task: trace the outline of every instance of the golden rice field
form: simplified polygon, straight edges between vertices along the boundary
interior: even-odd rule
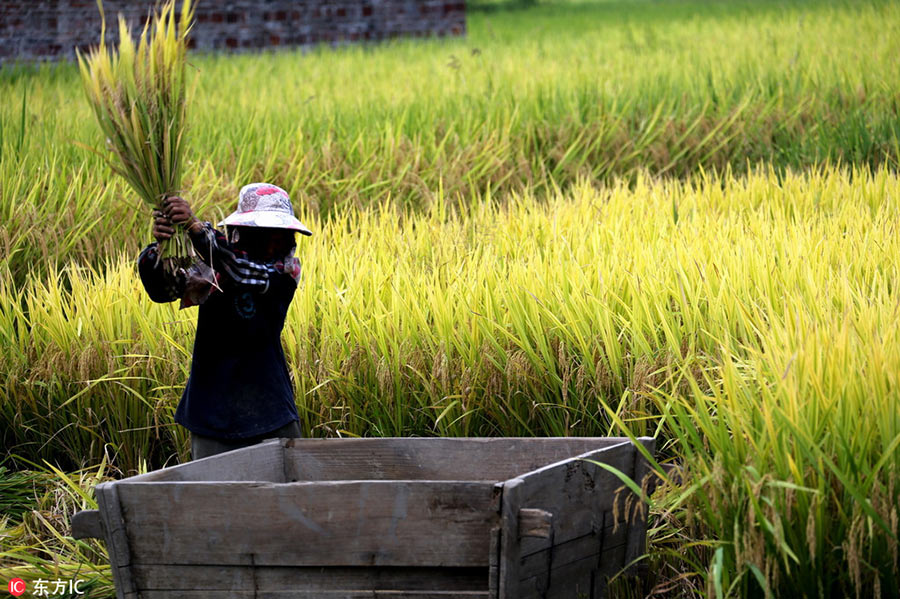
[[[530,192],[538,196],[582,178],[598,181],[631,180],[640,172],[680,177],[703,170],[742,173],[757,165],[801,169],[827,161],[896,168],[900,162],[900,70],[900,6],[894,2],[734,0],[727,1],[549,0],[533,9],[470,13],[467,39],[415,42],[275,54],[192,57],[195,92],[187,116],[190,127],[185,182],[193,202],[218,214],[230,212],[243,181],[276,180],[310,211],[326,217],[336,208],[396,203],[417,210],[428,206],[440,186],[451,204],[464,204],[489,188],[499,195]],[[137,196],[82,144],[100,149],[103,139],[74,67],[0,68],[0,265],[8,264],[17,280],[57,259],[100,265],[105,257],[123,249],[134,253],[150,236]]]
[[[328,222],[310,219],[319,234],[303,242],[306,274],[291,309],[284,337],[305,430],[314,435],[498,435],[657,434],[664,441],[661,456],[680,465],[685,482],[659,491],[655,501],[659,551],[676,551],[683,538],[705,540],[691,551],[697,564],[719,564],[719,584],[752,590],[760,573],[771,589],[871,589],[896,583],[897,471],[900,439],[898,309],[900,179],[890,171],[828,169],[779,177],[772,172],[663,182],[640,176],[635,184],[596,188],[584,183],[538,204],[531,197],[483,198],[459,215],[448,214],[440,197],[426,214],[403,217],[394,209],[343,212]],[[172,446],[185,458],[185,438],[170,422],[188,367],[195,313],[153,303],[144,296],[130,256],[120,256],[98,271],[68,267],[49,278],[31,277],[19,291],[4,282],[0,329],[5,337],[3,421],[9,423],[12,445],[48,458],[100,461],[114,447],[117,462],[136,466]],[[32,447],[53,436],[53,446]]]
[[[213,220],[230,209],[241,183],[264,178],[285,184],[314,236],[298,241],[305,271],[282,335],[305,435],[656,435],[659,485],[651,497],[647,594],[656,597],[895,597],[900,584],[900,174],[900,75],[890,57],[900,50],[900,11],[891,3],[584,2],[471,12],[468,40],[257,56],[200,57],[187,195],[202,218]],[[0,578],[78,575],[92,582],[92,597],[112,596],[103,544],[66,538],[68,516],[95,501],[89,489],[100,480],[143,471],[188,458],[187,437],[171,420],[189,370],[196,312],[150,302],[135,273],[136,250],[149,240],[145,215],[106,167],[64,140],[99,143],[72,69],[0,70],[0,93],[19,99],[26,86],[37,115],[19,145],[14,107],[1,106],[0,211],[0,429],[8,470],[0,470]],[[296,95],[309,91],[319,100],[255,110],[246,96],[212,94],[209,72],[232,91],[275,74]],[[382,84],[391,68],[408,86]],[[570,24],[580,35],[560,35]]]

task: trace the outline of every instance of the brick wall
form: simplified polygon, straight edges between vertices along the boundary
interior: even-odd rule
[[[400,37],[458,36],[465,34],[465,0],[199,0],[196,4],[192,45],[198,49],[236,51],[284,46],[309,46],[321,43],[336,45],[367,40],[379,40]],[[100,19],[95,0],[0,0],[0,64],[16,60],[38,60],[74,58],[76,47],[85,48],[100,42]],[[104,8],[107,16],[109,43],[115,40],[117,13],[123,13],[135,32],[141,27],[149,9],[157,3],[152,0],[104,0]]]

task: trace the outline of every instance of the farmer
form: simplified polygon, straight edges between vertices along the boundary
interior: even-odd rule
[[[187,202],[178,196],[165,199],[162,211],[154,211],[153,236],[157,239],[142,251],[138,260],[139,275],[148,294],[154,302],[168,302],[181,298],[183,307],[200,303],[190,376],[175,414],[175,421],[191,431],[191,459],[198,459],[257,443],[266,438],[302,436],[291,383],[280,338],[289,305],[300,278],[300,262],[294,257],[295,233],[312,234],[295,216],[287,192],[273,185],[258,183],[241,188],[238,209],[219,224],[226,227],[227,237],[211,225],[196,218]],[[158,260],[158,243],[168,239],[175,233],[174,225],[181,225],[187,230],[194,249],[202,261],[176,275],[167,274]]]

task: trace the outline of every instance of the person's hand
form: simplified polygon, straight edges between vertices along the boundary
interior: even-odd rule
[[[193,213],[188,203],[183,199],[176,196],[166,198],[163,202],[163,211],[165,216],[174,224],[179,225],[189,230],[200,222]]]
[[[174,226],[169,218],[162,212],[158,210],[153,211],[154,220],[152,233],[155,239],[160,242],[170,239],[175,232]]]

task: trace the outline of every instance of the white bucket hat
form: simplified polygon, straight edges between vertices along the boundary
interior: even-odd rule
[[[285,190],[277,186],[266,183],[251,183],[241,188],[238,209],[217,225],[259,227],[288,229],[297,231],[305,235],[313,234],[304,224],[295,217],[289,196]]]

